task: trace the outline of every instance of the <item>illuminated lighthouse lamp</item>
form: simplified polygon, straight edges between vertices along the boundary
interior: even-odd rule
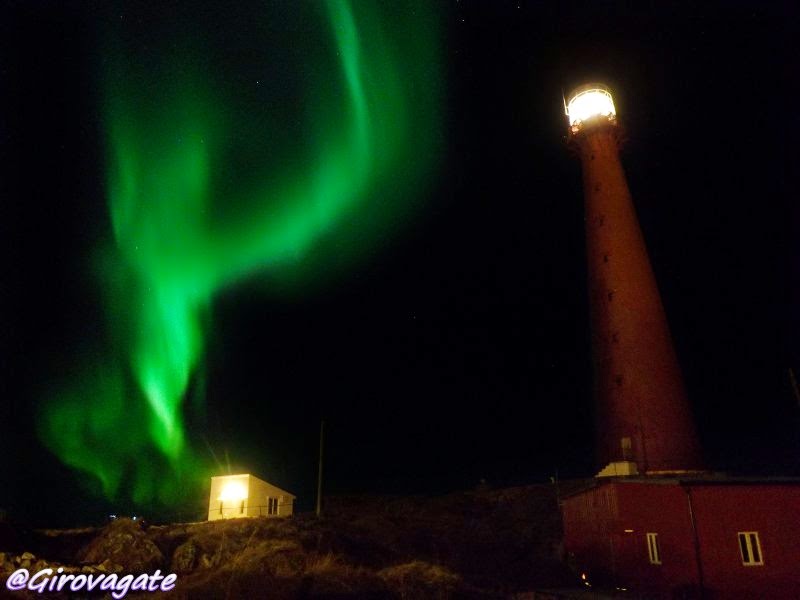
[[[581,86],[571,93],[568,101],[565,101],[565,110],[572,133],[577,133],[583,126],[589,122],[605,123],[609,122],[614,123],[616,118],[616,111],[610,90],[606,85],[594,83]]]

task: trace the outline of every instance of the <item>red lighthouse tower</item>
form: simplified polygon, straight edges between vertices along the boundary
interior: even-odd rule
[[[592,83],[572,91],[566,107],[569,124],[569,137],[580,155],[584,184],[586,232],[594,372],[594,389],[597,413],[598,457],[601,467],[600,476],[687,471],[702,469],[701,454],[679,366],[670,335],[665,313],[619,156],[620,139],[613,100],[608,87]]]

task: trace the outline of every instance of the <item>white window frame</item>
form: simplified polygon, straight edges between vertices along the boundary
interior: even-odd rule
[[[743,566],[764,566],[764,561],[763,552],[760,543],[760,537],[758,531],[742,531],[737,533],[737,542]],[[758,555],[758,560],[753,560],[754,555],[753,548],[753,538],[755,541],[755,548]],[[745,557],[742,545],[742,540],[744,540],[744,544],[747,550],[748,557]]]
[[[646,533],[646,538],[648,550],[648,556],[650,564],[658,565],[662,565],[660,549],[658,538],[658,534],[653,532]]]
[[[278,514],[278,497],[267,497],[267,514],[270,516]]]

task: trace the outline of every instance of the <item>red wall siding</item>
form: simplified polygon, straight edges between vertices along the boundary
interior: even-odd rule
[[[582,570],[589,570],[592,577],[609,578],[614,571],[612,554],[609,550],[609,538],[607,532],[615,528],[618,518],[618,510],[615,488],[610,485],[591,489],[583,493],[565,499],[563,503],[563,513],[565,544],[565,549],[577,557],[577,567]],[[592,557],[592,561],[586,561],[582,557]]]
[[[624,557],[626,586],[654,593],[658,590],[675,590],[698,585],[698,581],[691,525],[685,491],[678,485],[641,484],[615,484],[619,489],[620,503],[624,529],[634,529],[633,533],[625,534],[627,552]],[[648,532],[657,533],[662,565],[650,564],[646,538]]]
[[[718,592],[717,596],[727,598],[800,598],[800,485],[764,485],[698,486],[690,488],[697,521],[706,588]],[[737,535],[738,531],[758,531],[764,566],[746,566],[742,564]]]
[[[715,599],[800,598],[800,485],[763,484],[757,485],[697,485],[685,487],[673,481],[661,483],[633,482],[610,482],[565,499],[563,505],[565,549],[575,555],[578,568],[589,572],[590,580],[644,592],[653,598],[671,598],[677,591],[695,588],[699,582],[695,542],[689,515],[687,488],[690,492],[697,528],[706,597]],[[765,565],[761,566],[743,566],[740,555],[737,535],[738,531],[758,531]],[[647,532],[657,533],[662,565],[650,565],[646,537]]]

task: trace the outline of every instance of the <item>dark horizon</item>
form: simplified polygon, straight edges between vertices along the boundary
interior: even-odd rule
[[[730,472],[800,475],[800,406],[790,386],[788,368],[800,374],[798,213],[791,143],[798,129],[790,99],[792,61],[797,49],[789,24],[797,12],[781,5],[649,6],[507,2],[442,4],[443,136],[440,163],[414,217],[358,265],[305,294],[270,295],[268,281],[253,278],[215,298],[203,379],[193,386],[206,389],[206,422],[189,431],[202,452],[205,438],[219,457],[297,494],[300,509],[313,508],[319,419],[327,420],[326,488],[329,493],[434,493],[473,488],[481,480],[498,487],[595,474],[581,167],[567,146],[561,93],[589,80],[610,85],[627,138],[622,159],[663,300],[709,467]],[[92,251],[109,226],[104,186],[103,125],[92,67],[106,9],[66,2],[7,6],[2,30],[12,51],[1,58],[9,111],[3,119],[3,303],[6,307],[2,368],[4,415],[0,428],[0,505],[15,519],[46,526],[93,521],[114,506],[133,511],[129,503],[93,500],[75,475],[36,439],[35,420],[42,392],[86,347],[86,335],[103,315],[89,263]],[[196,12],[200,25],[217,18],[220,29],[237,24],[208,10]],[[125,7],[128,18],[155,13],[144,2]]]

